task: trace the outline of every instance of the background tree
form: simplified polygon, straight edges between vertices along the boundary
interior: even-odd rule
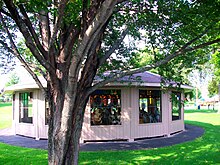
[[[219,86],[219,82],[214,78],[209,82],[208,86],[209,96],[212,97],[217,94],[219,93],[219,88],[218,90]]]
[[[219,20],[220,8],[219,1],[193,1],[177,0],[173,1],[153,0],[148,1],[133,0],[129,1],[123,0],[54,0],[43,1],[35,0],[28,1],[18,0],[2,0],[0,14],[1,25],[0,40],[1,48],[8,52],[7,56],[12,54],[18,58],[22,64],[32,76],[44,93],[49,102],[50,108],[50,117],[48,137],[48,159],[49,164],[77,164],[79,151],[79,141],[86,104],[90,94],[98,88],[121,77],[148,70],[161,66],[160,73],[170,78],[179,79],[180,69],[184,67],[194,67],[206,58],[208,52],[212,50],[211,44],[219,44],[220,40],[219,35]],[[31,64],[22,55],[18,47],[18,42],[16,36],[18,32],[24,37],[25,44],[36,60],[41,67],[36,66],[45,77],[48,83],[47,89],[44,89],[41,83],[32,68]],[[138,67],[134,65],[130,65],[132,60],[137,56],[137,41],[144,41],[145,47],[153,52],[153,57],[148,65]],[[102,78],[99,82],[94,81],[95,76]],[[105,71],[109,71],[108,74],[101,74]],[[124,38],[128,38],[129,42]]]
[[[196,101],[196,99],[202,99],[202,97],[201,90],[199,89],[194,88],[193,90],[189,91],[188,91],[185,93],[184,93],[187,100],[185,101],[191,101],[195,103]]]
[[[218,49],[212,56],[211,63],[212,63],[214,67],[214,71],[213,75],[214,73],[212,80],[210,81],[208,85],[209,95],[212,96],[213,96],[219,93],[220,77],[220,53]]]
[[[19,78],[15,72],[13,73],[11,73],[11,74],[8,81],[5,85],[5,87],[11,86],[17,84],[19,82]]]
[[[5,87],[11,86],[16,84],[19,83],[19,79],[20,79],[16,74],[15,72],[12,72],[9,77],[9,80],[6,82]],[[11,101],[12,96],[13,95],[9,93],[5,94],[4,91],[4,90],[3,88],[1,92],[0,93],[1,98],[2,96],[1,100],[9,102],[7,101]]]

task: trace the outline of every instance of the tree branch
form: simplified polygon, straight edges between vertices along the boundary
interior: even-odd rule
[[[49,51],[51,50],[54,44],[54,42],[56,38],[58,31],[61,25],[62,20],[64,15],[65,8],[68,1],[69,0],[61,0],[58,7],[58,13],[56,18],[54,27],[53,31],[52,36],[49,43]]]
[[[220,42],[220,38],[214,40],[204,43],[203,43],[199,45],[189,48],[186,49],[187,53],[189,51],[193,51],[207,46],[211,45],[215,43],[219,43]]]
[[[2,7],[0,10],[1,14],[2,13],[11,18],[11,17],[10,13],[6,12]]]
[[[129,30],[127,28],[122,32],[121,36],[114,44],[106,53],[100,60],[99,66],[101,66],[111,55],[115,50],[119,48],[120,43],[123,41]]]
[[[117,0],[117,4],[121,4],[120,3],[128,1],[129,0]]]
[[[72,62],[70,66],[69,73],[69,77],[68,86],[70,87],[70,91],[74,91],[75,89],[73,88],[76,88],[72,86],[73,82],[77,81],[77,79],[79,72],[81,68],[81,63],[82,63],[85,56],[89,57],[88,56],[89,53],[88,53],[92,46],[94,46],[93,43],[99,34],[103,27],[106,23],[111,15],[112,15],[114,7],[116,3],[116,1],[114,0],[105,0],[101,5],[100,9],[97,12],[93,20],[90,24],[85,32],[85,35],[83,35],[83,38],[79,38],[79,46],[76,51],[72,59]]]
[[[26,25],[23,20],[20,16],[17,10],[15,5],[14,5],[12,0],[4,0],[5,3],[10,13],[17,25],[20,31],[23,35],[25,39],[26,46],[30,49],[32,53],[43,67],[44,67],[52,74],[56,76],[55,70],[50,63],[47,62],[40,54],[36,48],[37,46],[33,43],[31,35],[27,29],[26,30]]]
[[[48,11],[41,10],[40,12],[39,10],[39,16],[38,14],[39,20],[39,27],[41,35],[42,41],[42,46],[47,52],[47,56],[45,57],[44,58],[48,60],[49,58],[48,54],[49,48],[49,41],[51,36],[51,32],[49,22],[50,22],[49,19]]]
[[[21,12],[23,15],[25,19],[24,22],[27,26],[31,34],[32,35],[37,47],[40,51],[41,53],[44,57],[46,59],[47,52],[45,50],[42,46],[35,31],[32,26],[31,22],[26,12],[25,11],[25,10],[22,4],[18,5],[18,8],[19,6]]]
[[[0,45],[1,43],[6,50],[7,48],[7,51],[13,54],[15,52],[8,46],[9,45],[1,40],[0,41]],[[0,13],[1,15],[1,11]]]
[[[95,17],[85,32],[85,34],[82,39],[81,37],[79,40],[80,43],[76,53],[76,57],[77,56],[82,60],[83,57],[88,54],[88,52],[92,46],[94,39],[95,41],[97,34],[98,36],[103,27],[106,23],[111,15],[112,15],[114,7],[116,3],[116,1],[112,0],[105,0],[102,4],[100,9],[97,13]],[[106,14],[103,14],[104,13]]]
[[[211,45],[215,43],[219,43],[220,41],[220,39],[213,40],[205,43],[203,43],[197,46],[190,48],[186,48],[189,46],[193,43],[198,39],[200,38],[196,37],[188,42],[184,45],[178,50],[172,54],[157,62],[153,65],[146,66],[141,68],[135,69],[128,71],[121,72],[119,73],[115,73],[111,74],[111,77],[106,77],[106,79],[102,81],[97,83],[88,89],[89,92],[93,92],[94,91],[100,87],[105,85],[106,84],[117,80],[118,79],[123,77],[126,76],[138,73],[145,71],[148,71],[152,69],[168,63],[170,61],[176,57],[188,52],[196,50],[204,47],[207,46]],[[204,35],[203,32],[202,34]],[[203,35],[198,35],[201,36]]]
[[[27,62],[27,63],[29,67],[34,69],[42,75],[44,75],[42,76],[46,79],[44,80],[47,80],[47,75],[46,74],[41,68],[34,64],[30,63]]]
[[[72,49],[74,45],[74,44],[78,38],[78,36],[80,32],[80,30],[76,27],[73,25],[72,24],[69,28],[68,32],[67,30],[68,35],[68,39],[67,37],[65,44],[64,44],[62,48],[61,46],[61,50],[63,49],[65,56],[63,59],[65,61],[69,61],[69,62],[72,60],[66,60],[69,59],[72,54]]]
[[[2,23],[3,27],[7,34],[9,38],[10,42],[12,48],[9,50],[12,50],[14,55],[18,58],[21,63],[30,74],[34,80],[35,80],[37,84],[44,94],[46,97],[47,95],[47,90],[45,89],[35,73],[33,72],[25,61],[21,56],[17,48],[9,31],[5,23],[2,15],[0,11],[0,19]]]

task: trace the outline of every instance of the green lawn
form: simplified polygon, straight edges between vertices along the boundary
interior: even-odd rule
[[[46,165],[47,163],[47,151],[45,150],[31,149],[19,147],[12,146],[1,143],[0,144],[0,164],[3,165]]]
[[[12,123],[12,104],[10,103],[0,103],[0,129],[2,129],[6,128],[11,127]]]
[[[128,151],[124,151],[116,152],[112,151],[106,152],[82,152],[80,155],[80,163],[83,164],[128,164],[154,164],[163,165],[177,164],[186,165],[191,164],[189,165],[196,164],[194,165],[201,164],[218,164],[220,165],[220,114],[215,111],[209,111],[204,110],[202,111],[187,111],[185,114],[186,123],[201,126],[205,129],[205,134],[201,137],[193,141],[180,144],[172,146],[161,148],[148,150]]]
[[[213,164],[220,164],[220,113],[216,113],[215,111],[202,110],[202,111],[194,111],[187,110],[185,114],[186,123],[201,126],[205,129],[205,134],[201,137],[193,141],[167,147],[148,150],[124,151],[119,151],[85,152],[80,152],[80,164],[88,164],[92,165],[97,164],[104,164],[108,165],[117,164],[150,164],[167,165],[174,164],[189,165],[206,164],[208,165]],[[17,165],[21,164],[30,165],[47,164],[47,152],[43,150],[31,149],[24,148],[11,146],[4,144],[0,143],[0,164]],[[1,112],[3,107],[0,107],[0,114]]]

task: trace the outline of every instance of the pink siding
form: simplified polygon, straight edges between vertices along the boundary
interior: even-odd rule
[[[45,99],[42,92],[40,90],[36,91],[38,92],[38,112],[39,112],[37,116],[38,116],[38,123],[39,127],[38,128],[38,132],[39,138],[44,139],[48,138],[47,137],[48,131],[48,125],[45,125]]]
[[[122,124],[120,125],[107,125],[91,126],[90,123],[90,107],[89,102],[87,107],[88,108],[86,108],[84,120],[82,133],[81,138],[83,140],[100,140],[119,139],[126,139],[130,137],[129,128],[130,128],[130,124],[129,119],[130,121],[129,114],[130,106],[128,101],[125,101],[130,99],[130,98],[129,94],[128,96],[129,90],[128,88],[125,88],[121,90],[121,102],[122,100],[121,106],[122,110],[121,111],[122,119],[121,117]]]
[[[139,87],[134,87],[130,88],[126,87],[121,87],[121,116],[122,125],[108,125],[90,126],[90,107],[89,102],[86,108],[84,119],[83,127],[81,137],[81,141],[94,140],[105,140],[126,139],[132,141],[137,138],[151,137],[158,136],[168,135],[168,136],[172,133],[184,130],[184,114],[182,109],[181,120],[172,121],[172,116],[170,98],[170,92],[162,92],[162,123],[151,123],[139,124]],[[47,138],[48,127],[45,123],[45,100],[43,95],[40,90],[34,90],[33,113],[33,124],[19,123],[19,95],[16,91],[15,100],[15,120],[13,121],[13,125],[16,134],[18,134],[33,137],[37,139],[42,139]],[[148,88],[140,88],[143,89],[150,89]]]
[[[139,88],[137,87],[135,88],[123,88],[122,91],[122,125],[100,126],[90,126],[90,115],[89,111],[90,105],[88,104],[84,120],[83,129],[81,139],[82,141],[91,140],[106,140],[123,139],[127,139],[131,141],[136,138],[140,138],[149,137],[169,135],[172,133],[179,131],[184,130],[184,124],[183,119],[176,121],[172,121],[171,113],[170,92],[162,92],[162,123],[155,123],[139,124],[139,107],[138,103],[139,97]],[[183,117],[183,110],[182,115]]]
[[[163,122],[163,119],[167,117],[166,108],[164,108],[166,101],[164,101],[164,97],[162,97],[162,107],[163,105],[162,111],[162,123],[151,123],[139,124],[139,107],[137,99],[138,101],[139,99],[139,88],[132,88],[132,94],[131,92],[132,100],[133,109],[132,113],[133,123],[131,126],[131,139],[148,137],[161,136],[166,134],[166,130],[165,128],[166,124],[164,120]]]

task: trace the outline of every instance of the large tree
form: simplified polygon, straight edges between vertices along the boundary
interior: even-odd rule
[[[85,108],[90,94],[98,88],[120,77],[162,66],[162,71],[168,71],[164,76],[179,74],[182,68],[191,67],[195,67],[205,59],[207,54],[211,49],[210,45],[217,44],[220,42],[219,34],[220,6],[219,1],[200,1],[174,0],[170,1],[156,0],[52,0],[47,1],[35,0],[26,1],[21,0],[1,0],[0,21],[1,19],[0,45],[2,52],[7,52],[4,56],[12,54],[17,57],[32,76],[44,93],[50,104],[50,117],[48,137],[48,160],[49,164],[78,164],[79,141],[83,120]],[[148,64],[137,68],[133,63],[140,40],[144,41],[145,47],[152,52],[152,58]],[[22,34],[26,46],[36,60],[34,64],[23,54],[16,39],[17,34]],[[44,89],[35,73],[35,70],[41,71],[48,83],[47,89]],[[102,80],[98,82],[94,80],[95,76],[100,76]],[[108,75],[102,73],[105,71],[110,71]]]

